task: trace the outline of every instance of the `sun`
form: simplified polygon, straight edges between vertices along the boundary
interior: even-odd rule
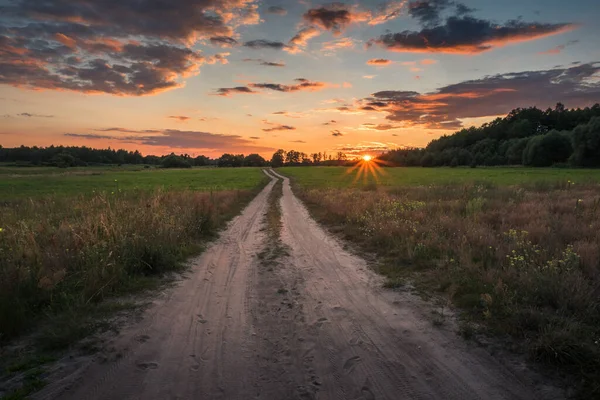
[[[363,157],[362,155],[362,160],[366,162],[370,162],[373,158],[372,156],[368,155],[364,155]]]

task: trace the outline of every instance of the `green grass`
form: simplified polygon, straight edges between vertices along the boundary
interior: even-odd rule
[[[297,180],[297,184],[306,188],[341,188],[355,186],[371,186],[376,183],[382,186],[391,186],[402,187],[411,186],[450,185],[483,183],[500,186],[513,185],[549,185],[564,184],[569,180],[577,184],[600,183],[600,170],[547,168],[543,169],[514,167],[467,168],[423,168],[419,167],[407,168],[380,168],[377,180],[371,175],[364,179],[357,179],[357,173],[350,168],[342,167],[286,167],[277,169],[282,173]]]
[[[0,167],[0,200],[5,200],[52,195],[66,196],[79,195],[92,195],[99,192],[105,192],[109,193],[127,190],[154,190],[158,188],[181,191],[186,190],[196,191],[245,190],[251,190],[255,188],[266,179],[260,168],[205,168],[183,169],[166,169],[135,167],[90,167],[65,169],[45,167],[32,167],[28,168],[10,167]]]

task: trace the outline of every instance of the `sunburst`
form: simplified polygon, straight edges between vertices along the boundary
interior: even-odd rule
[[[348,174],[356,174],[353,183],[357,183],[358,181],[362,179],[363,183],[367,183],[371,175],[377,184],[380,182],[380,176],[383,176],[385,173],[380,164],[384,163],[368,154],[366,154],[361,156],[355,166],[354,166],[347,171]]]

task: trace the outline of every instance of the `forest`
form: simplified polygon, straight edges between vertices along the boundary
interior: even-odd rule
[[[432,141],[423,149],[413,148],[396,149],[381,155],[379,159],[391,165],[400,166],[422,166],[426,167],[445,166],[481,166],[521,165],[535,167],[563,166],[582,167],[600,167],[600,103],[583,109],[567,109],[559,102],[554,109],[541,110],[535,107],[514,109],[505,118],[498,118],[479,127],[470,127]]]

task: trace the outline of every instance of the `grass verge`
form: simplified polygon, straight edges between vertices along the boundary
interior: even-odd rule
[[[600,189],[594,185],[563,185],[559,187],[497,187],[493,185],[468,184],[409,188],[368,186],[363,188],[329,189],[294,188],[316,219],[360,246],[363,250],[377,254],[380,261],[377,271],[388,277],[387,287],[398,287],[409,281],[426,293],[436,292],[448,297],[453,304],[464,310],[465,332],[472,336],[478,332],[512,338],[511,343],[533,360],[571,378],[577,387],[579,398],[600,398]]]
[[[277,260],[283,255],[288,254],[280,239],[281,229],[282,227],[280,201],[283,195],[282,188],[283,188],[281,179],[277,179],[277,180],[270,194],[269,194],[267,211],[265,215],[266,231],[268,236],[267,245],[263,251],[257,255],[262,262],[263,267],[267,268],[268,271],[272,271],[277,264]]]

